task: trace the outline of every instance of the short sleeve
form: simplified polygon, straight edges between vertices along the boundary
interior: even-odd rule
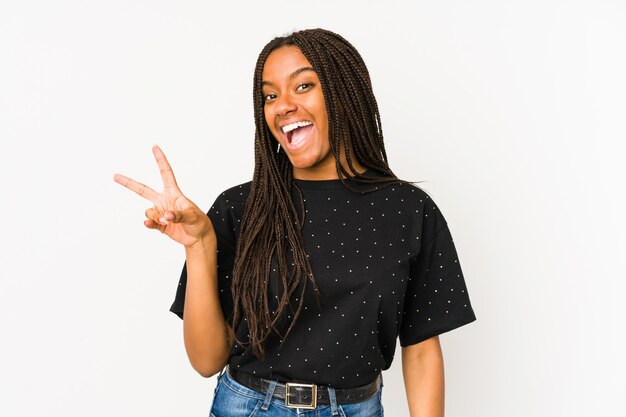
[[[224,317],[230,323],[232,319],[233,305],[231,287],[231,279],[234,262],[237,238],[239,230],[240,220],[245,204],[245,198],[247,194],[242,191],[243,186],[239,186],[220,194],[207,214],[212,222],[217,238],[217,264],[219,297]],[[184,263],[173,303],[169,309],[182,319],[183,317],[187,277],[186,263]]]
[[[434,222],[439,227],[426,239],[417,256],[410,265],[410,273],[404,305],[402,322],[400,332],[400,342],[403,347],[417,343],[449,331],[474,321],[476,318],[470,302],[468,292],[451,233],[443,217],[435,206],[431,216],[437,219],[425,221],[425,228],[431,227]]]

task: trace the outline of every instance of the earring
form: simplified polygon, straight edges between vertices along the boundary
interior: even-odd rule
[[[281,146],[279,142],[278,145],[276,153],[279,153],[280,151]]]

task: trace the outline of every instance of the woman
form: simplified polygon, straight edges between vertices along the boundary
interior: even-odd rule
[[[157,146],[153,149],[165,186],[161,193],[118,174],[114,180],[155,203],[146,213],[145,226],[161,231],[185,246],[186,262],[171,311],[183,318],[185,346],[192,366],[205,377],[221,372],[210,414],[216,417],[309,415],[381,416],[381,371],[390,367],[398,335],[401,343],[404,379],[411,416],[443,416],[444,395],[443,361],[438,335],[475,320],[450,232],[439,209],[424,191],[395,177],[387,163],[379,113],[366,66],[355,48],[337,34],[316,28],[274,39],[261,51],[254,74],[255,168],[252,181],[222,192],[206,215],[180,192],[165,156]]]

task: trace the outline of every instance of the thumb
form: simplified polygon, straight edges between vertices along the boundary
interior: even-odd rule
[[[190,222],[193,218],[193,210],[186,210],[182,211],[166,211],[159,221],[163,222],[164,221],[170,223],[179,223]]]

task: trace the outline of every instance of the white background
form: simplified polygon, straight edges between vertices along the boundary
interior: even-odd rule
[[[391,166],[400,177],[422,182],[443,211],[453,233],[478,321],[441,337],[445,357],[447,416],[624,416],[625,381],[624,302],[625,289],[624,151],[626,103],[626,6],[622,1],[508,0],[391,2],[351,1],[292,2],[130,1],[0,1],[0,160],[2,232],[0,258],[0,416],[207,416],[215,379],[204,380],[191,369],[183,349],[181,320],[168,312],[184,257],[183,248],[141,225],[148,203],[111,181],[116,171],[158,187],[161,182],[149,148],[158,142],[170,159],[184,193],[206,210],[222,190],[251,178],[253,160],[252,73],[256,57],[267,40],[294,29],[324,27],[341,33],[357,47],[368,64],[381,111]],[[385,373],[384,403],[388,417],[407,416],[398,354],[391,370]]]

